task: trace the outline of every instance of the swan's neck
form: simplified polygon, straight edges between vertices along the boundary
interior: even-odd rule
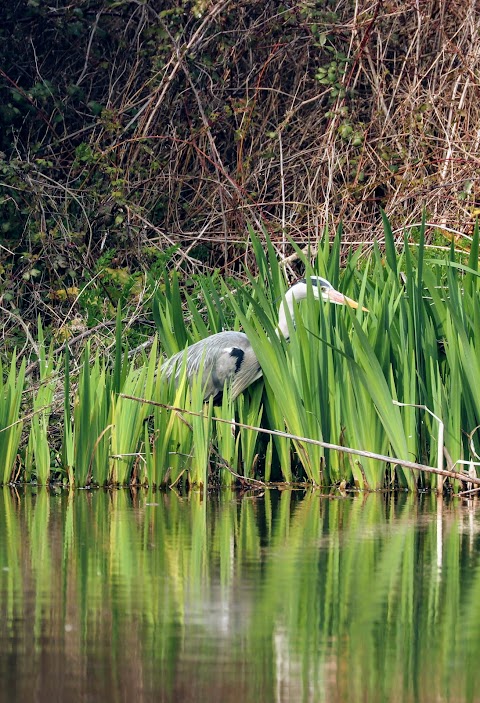
[[[300,300],[305,297],[305,292],[302,290],[295,290],[295,286],[286,291],[286,293],[279,307],[278,317],[277,332],[278,336],[282,335],[285,339],[289,339],[289,331],[286,310],[288,310],[288,315],[293,321],[294,317],[293,299]]]

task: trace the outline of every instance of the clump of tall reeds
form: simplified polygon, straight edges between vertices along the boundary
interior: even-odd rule
[[[14,358],[5,382],[0,374],[0,444],[4,484],[16,478],[46,483],[54,478],[76,486],[142,484],[230,485],[237,480],[307,481],[315,486],[352,485],[372,491],[392,484],[407,488],[442,486],[435,476],[400,466],[401,462],[419,462],[444,470],[462,469],[457,463],[475,461],[480,451],[477,429],[480,424],[480,318],[477,229],[467,257],[452,250],[445,259],[428,257],[422,229],[415,247],[405,240],[399,253],[385,218],[385,252],[375,246],[368,258],[351,252],[340,271],[340,231],[331,242],[325,237],[312,263],[297,249],[296,253],[305,266],[305,276],[322,275],[361,305],[357,310],[324,303],[310,295],[296,307],[288,341],[276,334],[277,308],[288,285],[272,246],[249,232],[260,274],[234,290],[223,281],[218,289],[209,277],[199,278],[195,294],[183,291],[177,276],[166,273],[153,305],[162,355],[155,341],[149,353],[132,362],[123,347],[120,314],[117,319],[115,354],[111,363],[85,347],[79,378],[72,384],[68,352],[54,367],[64,366],[64,407],[62,447],[49,446],[53,359],[40,338],[40,387],[34,396],[28,445],[23,455],[19,448],[22,429],[21,399],[24,386],[24,364],[18,370]],[[162,359],[223,328],[244,329],[261,364],[264,376],[233,403],[226,387],[220,407],[204,402],[201,378],[188,379],[184,368],[177,383],[162,377]],[[364,451],[363,457],[349,452],[349,447]]]
[[[478,459],[479,443],[475,433],[480,421],[480,383],[478,275],[478,230],[474,236],[468,258],[456,254],[453,248],[444,260],[427,256],[423,227],[415,247],[405,239],[402,251],[398,254],[389,224],[384,218],[386,251],[375,246],[369,259],[360,259],[359,251],[349,255],[342,273],[339,266],[340,232],[332,243],[325,240],[312,265],[304,259],[306,276],[322,274],[347,294],[368,307],[369,313],[320,303],[311,295],[297,308],[288,343],[274,333],[278,304],[288,285],[272,249],[250,233],[260,276],[250,279],[250,285],[231,292],[225,285],[221,307],[204,285],[197,299],[188,298],[183,308],[178,293],[157,299],[160,338],[171,354],[180,348],[171,332],[188,320],[192,323],[180,337],[183,341],[197,339],[199,306],[203,306],[211,331],[218,331],[224,318],[230,316],[232,327],[245,330],[263,369],[263,380],[246,392],[241,404],[248,403],[263,382],[265,388],[257,416],[264,426],[286,432],[273,437],[267,451],[260,441],[256,446],[274,461],[268,461],[268,476],[288,481],[305,478],[317,486],[346,481],[364,489],[376,489],[393,484],[410,488],[436,486],[438,478],[430,474],[413,474],[410,468],[402,468],[395,459],[420,462],[441,469],[460,470],[458,462]],[[322,443],[354,447],[392,458],[389,463],[370,456],[358,457],[325,448]],[[241,465],[242,452],[234,454],[234,470],[244,474],[250,464]],[[443,458],[437,442],[444,427]],[[320,441],[316,443],[303,442],[302,437]]]

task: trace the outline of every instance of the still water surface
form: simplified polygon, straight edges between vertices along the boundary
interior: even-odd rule
[[[271,491],[261,496],[203,496],[119,491],[78,491],[74,493],[3,489],[0,498],[0,659],[1,701],[74,702],[147,701],[284,702],[480,701],[480,510],[477,503],[439,502],[434,496],[374,495],[330,499],[311,493]]]

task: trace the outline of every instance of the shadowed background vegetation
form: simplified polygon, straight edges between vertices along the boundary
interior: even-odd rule
[[[474,2],[431,0],[426,2],[309,0],[280,3],[253,0],[185,1],[76,0],[70,1],[8,0],[2,4],[0,28],[0,215],[1,219],[0,316],[4,332],[25,340],[19,321],[35,320],[38,314],[68,336],[109,318],[119,296],[131,303],[130,315],[136,313],[145,291],[140,271],[149,270],[155,276],[164,259],[187,274],[221,267],[226,274],[238,270],[241,259],[254,266],[245,237],[247,220],[267,228],[280,258],[291,252],[285,236],[315,245],[325,226],[344,222],[344,247],[382,237],[379,204],[385,208],[394,229],[420,221],[421,211],[448,236],[468,235],[477,206],[479,50]]]

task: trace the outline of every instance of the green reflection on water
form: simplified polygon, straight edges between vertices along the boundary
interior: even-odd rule
[[[0,638],[0,674],[3,685],[2,700],[199,701],[478,701],[480,640],[479,514],[477,504],[441,503],[433,496],[361,496],[332,500],[313,493],[270,492],[260,497],[243,497],[228,491],[204,500],[199,493],[182,498],[173,493],[79,491],[74,494],[3,490],[0,502],[0,597],[3,628]]]

